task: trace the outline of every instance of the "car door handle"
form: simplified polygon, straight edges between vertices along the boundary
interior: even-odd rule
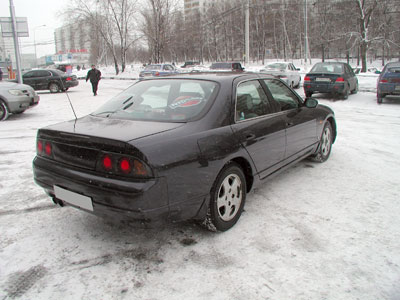
[[[246,140],[252,140],[256,138],[256,135],[254,134],[247,134],[246,136]]]

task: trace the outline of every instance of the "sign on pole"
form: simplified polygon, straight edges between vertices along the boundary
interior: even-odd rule
[[[2,37],[13,37],[12,22],[12,18],[10,17],[0,17],[0,22],[2,34]],[[29,37],[29,32],[27,18],[25,17],[16,17],[17,31],[18,38],[19,37]]]

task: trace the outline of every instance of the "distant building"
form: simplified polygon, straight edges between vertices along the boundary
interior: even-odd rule
[[[80,65],[84,64],[89,65],[91,45],[90,34],[90,25],[84,22],[80,22],[63,26],[56,29],[54,34],[55,38],[56,51],[56,55],[49,57],[45,58],[45,64],[54,63],[70,63],[74,65]]]

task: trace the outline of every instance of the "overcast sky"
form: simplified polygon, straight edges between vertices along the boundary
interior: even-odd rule
[[[37,56],[40,57],[40,56],[54,54],[55,50],[54,41],[54,29],[63,25],[63,18],[57,15],[60,12],[67,6],[68,2],[67,0],[13,0],[16,17],[28,17],[29,38],[20,38],[21,44],[21,53],[34,53],[34,31],[35,33],[37,48]],[[0,17],[10,17],[10,0],[0,0]],[[46,42],[49,45],[39,45]],[[47,26],[38,27],[45,24]]]

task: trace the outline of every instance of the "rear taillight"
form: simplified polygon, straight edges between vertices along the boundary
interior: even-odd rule
[[[382,79],[381,78],[380,83],[388,83],[388,80],[386,79]]]
[[[37,143],[37,154],[41,155],[43,152],[43,142],[40,140],[38,140]]]
[[[121,159],[119,163],[119,167],[122,172],[126,174],[129,174],[131,171],[132,170],[130,161],[129,159],[124,157],[124,158]]]
[[[336,80],[336,82],[344,82],[344,78],[342,77],[338,77]]]
[[[304,78],[304,82],[309,81],[311,81],[311,78],[309,76],[305,76]]]
[[[45,153],[47,156],[51,156],[52,154],[52,146],[50,142],[46,142],[45,145]]]
[[[71,81],[73,79],[71,77],[67,77],[66,80],[67,81]]]
[[[50,141],[46,141],[41,139],[38,139],[37,142],[37,154],[41,156],[47,156],[51,157],[53,153],[52,152],[52,145]]]
[[[107,171],[111,171],[113,166],[113,164],[110,156],[109,155],[105,155],[102,160],[102,164],[104,169]]]
[[[159,71],[155,72],[155,74],[153,75],[158,76],[161,74],[158,72]]]
[[[98,170],[103,172],[105,171],[110,174],[126,176],[135,177],[152,177],[152,172],[148,165],[139,159],[132,157],[127,156],[114,153],[109,153],[99,156],[101,157],[99,165]]]

